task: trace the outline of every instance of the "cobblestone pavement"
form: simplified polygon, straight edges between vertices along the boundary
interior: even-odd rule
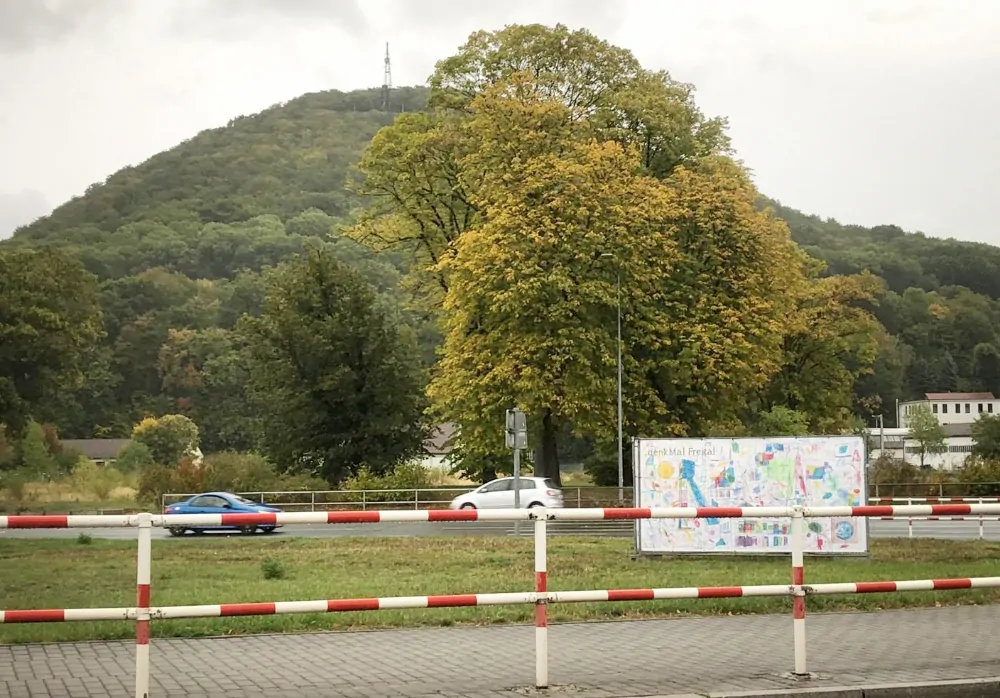
[[[792,669],[792,624],[789,616],[744,616],[646,621],[566,624],[550,627],[550,676],[554,695],[593,698],[867,683],[915,682],[1000,676],[1000,606],[813,615],[808,618],[809,670],[818,675],[806,682],[781,676]],[[198,639],[160,639],[152,641],[152,698],[361,698],[390,697],[511,698],[530,693],[534,677],[533,628],[520,626],[347,632]],[[15,698],[125,698],[133,695],[134,646],[127,642],[0,646],[0,696]]]

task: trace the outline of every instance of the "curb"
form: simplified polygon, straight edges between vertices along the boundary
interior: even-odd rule
[[[647,696],[643,698],[995,698],[1000,695],[1000,676],[991,678],[914,683],[878,684],[865,684],[853,686],[840,686],[755,691],[695,693],[654,696]]]

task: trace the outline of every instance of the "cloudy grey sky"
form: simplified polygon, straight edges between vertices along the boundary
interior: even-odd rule
[[[1000,243],[992,197],[1000,190],[1000,143],[994,117],[1000,110],[1000,3],[995,0],[753,0],[504,0],[4,0],[0,2],[0,238],[125,165],[137,163],[205,129],[309,91],[368,87],[381,84],[384,43],[390,41],[395,85],[424,83],[437,59],[449,54],[475,29],[530,22],[583,26],[632,51],[646,64],[698,85],[698,101],[707,114],[728,116],[735,145],[764,193],[810,213],[866,225],[893,223],[933,235]]]

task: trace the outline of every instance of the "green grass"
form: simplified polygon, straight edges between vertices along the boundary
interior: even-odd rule
[[[533,582],[532,541],[503,538],[253,539],[200,537],[187,540],[153,542],[152,604],[157,605],[201,604],[435,594],[531,591]],[[7,609],[117,607],[135,605],[135,543],[94,539],[88,546],[72,540],[0,539],[0,604]],[[790,559],[706,558],[666,558],[632,561],[630,540],[620,539],[557,538],[549,542],[549,577],[551,590],[775,584],[790,583]],[[981,576],[1000,576],[1000,543],[933,540],[873,540],[870,558],[806,559],[806,580],[813,583]],[[153,636],[195,636],[332,629],[529,622],[534,611],[528,606],[493,607],[154,621]],[[554,605],[549,608],[553,622],[666,617],[673,615],[790,612],[790,598],[750,598]],[[1000,604],[1000,589],[809,597],[810,611],[861,610],[953,604]],[[125,622],[0,625],[0,643],[126,638],[133,636],[133,624]],[[285,573],[265,580],[263,560],[275,560]]]

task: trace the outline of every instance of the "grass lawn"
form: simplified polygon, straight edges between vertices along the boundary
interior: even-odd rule
[[[209,537],[153,542],[152,604],[173,605],[329,599],[381,596],[528,591],[533,589],[532,541],[504,538],[276,539]],[[94,540],[87,546],[71,540],[0,539],[0,607],[7,609],[108,607],[132,606],[135,601],[135,543]],[[692,558],[630,559],[630,539],[551,538],[549,546],[549,586],[551,590],[776,584],[790,583],[790,559]],[[873,540],[870,558],[806,559],[806,581],[814,583],[989,576],[1000,576],[1000,544],[974,541],[888,540]],[[152,636],[194,636],[329,629],[530,622],[534,610],[529,606],[415,610],[154,621]],[[748,598],[551,605],[551,621],[668,617],[672,615],[790,612],[791,598]],[[1000,602],[1000,589],[809,597],[810,611],[854,610]],[[0,625],[0,643],[128,638],[134,636],[131,622],[77,622],[50,624]],[[280,560],[287,574],[281,579],[264,579],[261,562],[268,558]]]

